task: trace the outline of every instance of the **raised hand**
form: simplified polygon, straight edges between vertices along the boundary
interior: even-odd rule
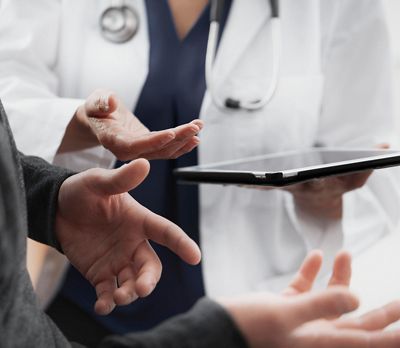
[[[175,224],[153,213],[135,201],[127,192],[141,183],[148,173],[149,165],[145,159],[139,159],[114,170],[92,169],[69,178],[61,186],[58,199],[58,209],[56,219],[56,232],[63,251],[70,261],[95,287],[98,299],[95,305],[95,312],[104,315],[110,313],[115,306],[129,304],[137,298],[150,295],[160,278],[162,265],[148,241],[151,240],[167,247],[191,265],[200,262],[200,251],[196,244]]]

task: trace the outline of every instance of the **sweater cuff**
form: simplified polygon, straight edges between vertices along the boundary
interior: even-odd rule
[[[179,347],[192,348],[208,348],[212,347],[227,348],[247,348],[246,342],[233,320],[223,307],[209,299],[203,298],[188,312],[166,321],[152,330],[143,333],[131,334],[124,336],[111,336],[107,338],[101,343],[100,348],[106,348],[117,347],[121,348],[125,347],[136,348],[175,348]]]

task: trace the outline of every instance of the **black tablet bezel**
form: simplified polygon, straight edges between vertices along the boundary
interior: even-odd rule
[[[180,182],[198,184],[202,183],[209,184],[238,185],[250,185],[280,187],[295,184],[325,177],[342,175],[376,169],[391,167],[400,165],[400,151],[389,150],[363,149],[343,149],[321,148],[315,148],[307,151],[341,151],[345,152],[352,151],[370,152],[368,151],[383,152],[380,156],[365,157],[359,160],[338,162],[312,167],[307,167],[295,169],[287,171],[267,172],[262,172],[256,171],[252,172],[246,171],[212,170],[213,167],[223,164],[236,163],[240,163],[241,160],[229,161],[221,163],[216,163],[203,166],[195,166],[175,169],[174,174]],[[279,156],[289,155],[295,153],[299,153],[302,151],[293,151],[277,154],[254,157],[254,160]],[[241,161],[248,161],[252,159],[246,158]]]

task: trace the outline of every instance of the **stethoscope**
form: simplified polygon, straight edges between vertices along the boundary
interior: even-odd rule
[[[215,90],[215,84],[213,80],[213,70],[218,43],[220,24],[222,18],[225,0],[211,0],[210,22],[205,65],[206,85],[213,102],[220,108],[241,109],[250,111],[261,109],[270,103],[277,89],[279,80],[281,60],[281,34],[279,12],[279,0],[269,0],[271,12],[272,48],[273,52],[271,82],[263,98],[259,99],[244,101],[238,99],[230,98],[223,99],[219,97]],[[138,31],[140,23],[139,16],[136,10],[132,7],[126,5],[124,0],[111,0],[111,4],[102,14],[100,20],[100,26],[103,37],[109,41],[115,43],[124,43],[132,39]]]
[[[223,14],[224,0],[212,0],[211,5],[210,24],[206,58],[206,82],[207,88],[213,101],[219,108],[242,109],[250,111],[261,109],[270,103],[277,89],[278,85],[280,71],[281,57],[281,35],[279,13],[279,0],[269,0],[271,11],[271,19],[272,41],[273,50],[271,82],[263,98],[255,100],[244,101],[232,98],[220,99],[215,90],[213,78],[213,69],[218,43],[220,22]]]
[[[113,43],[124,43],[132,39],[138,31],[140,23],[139,15],[133,7],[126,5],[124,0],[111,0],[110,6],[101,14],[100,21],[100,26],[101,32],[104,38]]]

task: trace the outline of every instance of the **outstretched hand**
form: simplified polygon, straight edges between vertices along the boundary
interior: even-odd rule
[[[203,121],[196,119],[189,123],[174,128],[152,132],[141,123],[115,94],[105,90],[97,90],[89,96],[84,104],[79,107],[68,128],[58,152],[74,151],[98,145],[102,145],[109,150],[120,160],[126,161],[139,158],[154,159],[175,159],[193,150],[199,143],[197,135],[203,127]]]
[[[231,315],[249,344],[253,348],[263,347],[280,348],[382,348],[394,348],[400,346],[400,331],[381,331],[386,327],[400,319],[400,302],[397,301],[357,318],[340,318],[343,314],[356,310],[359,304],[358,300],[347,288],[350,282],[351,274],[351,259],[348,253],[342,252],[337,255],[331,278],[327,289],[322,291],[310,292],[322,262],[322,254],[316,250],[306,258],[292,282],[282,295],[274,295],[267,293],[259,293],[235,298],[219,300]]]
[[[162,267],[159,259],[149,243],[149,239],[167,247],[189,264],[197,264],[200,260],[200,251],[197,245],[176,225],[164,218],[153,213],[134,200],[127,192],[139,185],[148,174],[149,166],[147,160],[139,159],[114,170],[92,169],[68,178],[62,185],[59,192],[56,222],[56,232],[63,251],[73,265],[95,287],[98,299],[95,305],[95,312],[104,315],[110,313],[116,305],[126,305],[141,297],[150,295],[160,278]]]

